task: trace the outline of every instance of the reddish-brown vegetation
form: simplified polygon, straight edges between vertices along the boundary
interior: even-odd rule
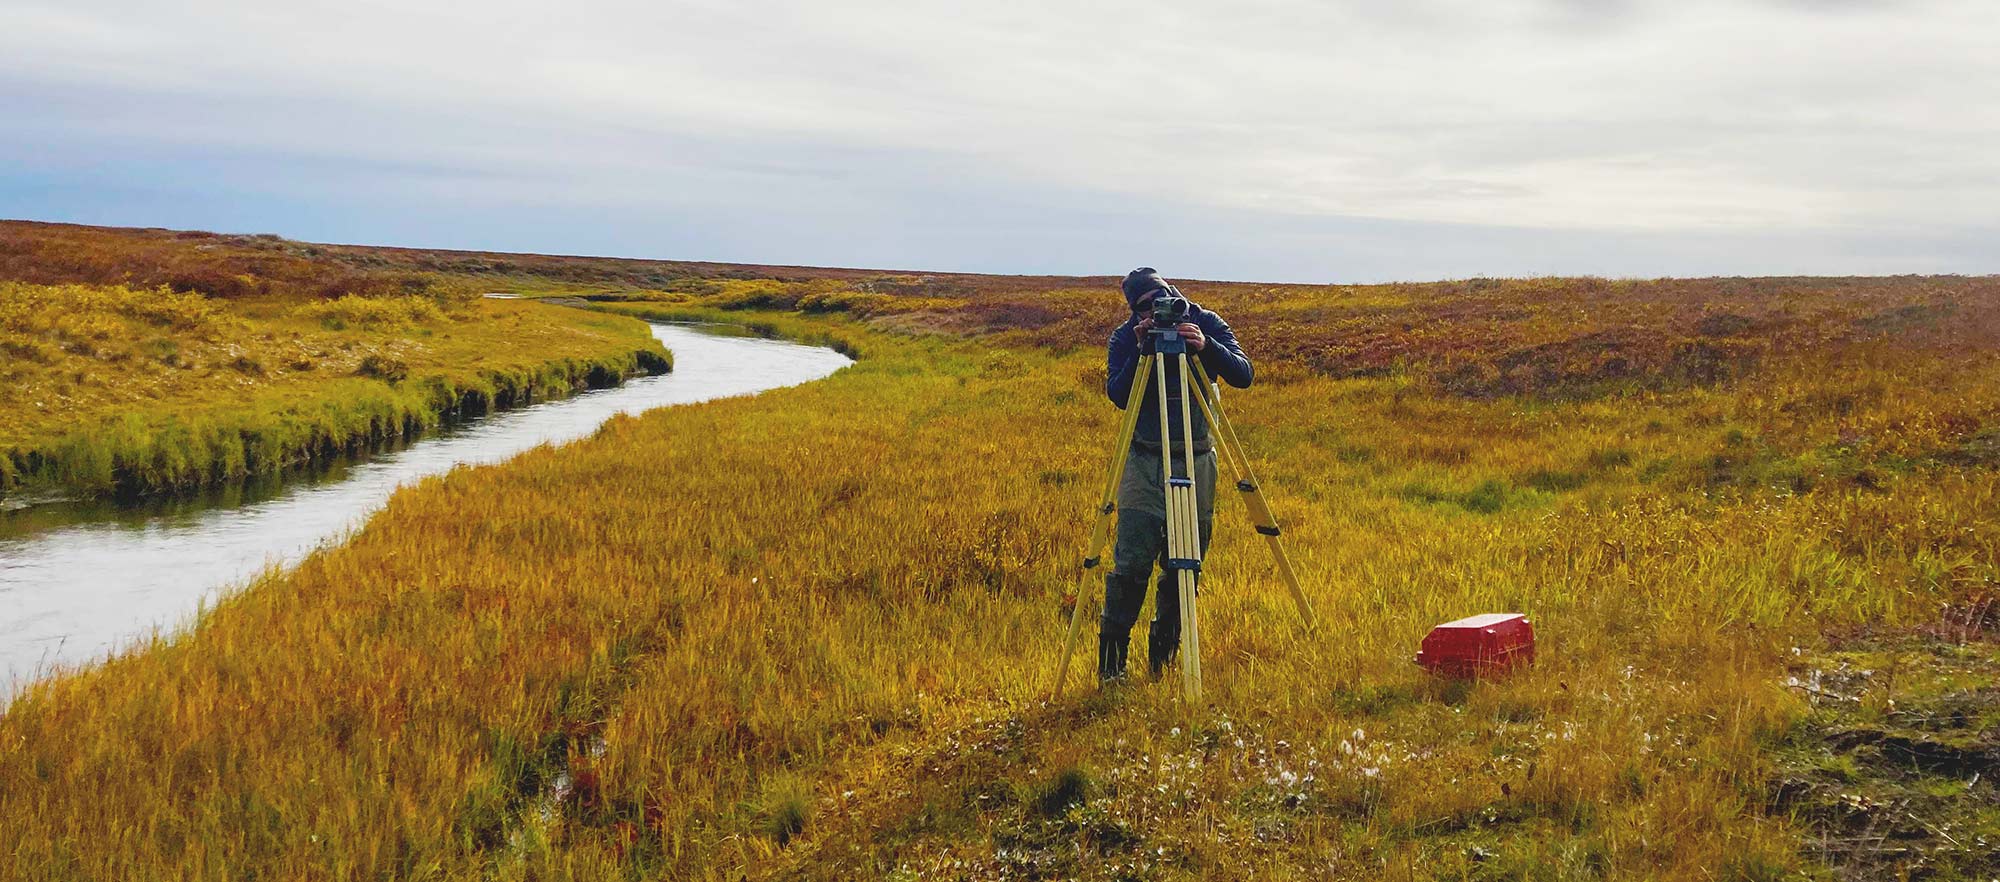
[[[1259,386],[1229,397],[1327,628],[1303,634],[1241,515],[1222,515],[1201,612],[1209,703],[1188,708],[1173,689],[1139,682],[1105,699],[1044,702],[1096,471],[1115,427],[1096,347],[1125,311],[1113,280],[776,269],[687,264],[283,245],[345,270],[454,272],[462,282],[628,299],[616,311],[729,317],[855,340],[868,357],[824,383],[612,422],[591,439],[409,488],[352,540],[224,600],[187,633],[98,668],[32,687],[0,716],[0,873],[7,878],[952,878],[1759,879],[1831,877],[1790,819],[1827,822],[1827,841],[1893,844],[1877,874],[1989,876],[1993,775],[1908,775],[1905,788],[1877,787],[1911,749],[1970,752],[1958,732],[1916,731],[1964,708],[1960,686],[1909,676],[1899,651],[1813,673],[1799,666],[1826,630],[1950,624],[1968,640],[2000,581],[2000,363],[1995,279],[1482,280],[1375,286],[1184,285],[1236,324],[1259,363]],[[1433,682],[1407,661],[1430,624],[1496,608],[1532,614],[1546,650],[1531,671],[1480,685]],[[1795,742],[1775,795],[1763,786],[1780,738]],[[312,310],[359,323],[393,305]],[[1987,715],[1948,728],[1992,732]]]
[[[1258,340],[1262,360],[1335,377],[1413,374],[1452,394],[1476,397],[1522,394],[1568,398],[1718,383],[1742,375],[1768,359],[1990,358],[2000,334],[2000,277],[1907,276],[1880,278],[1735,278],[1631,280],[1560,278],[1321,286],[1186,281],[1185,292]],[[43,283],[88,282],[170,287],[226,298],[278,293],[323,297],[424,292],[438,287],[560,289],[617,299],[661,300],[696,307],[852,314],[897,331],[992,335],[1001,346],[1095,347],[1123,311],[1115,277],[1012,276],[519,254],[303,243],[270,237],[0,221],[0,278]]]

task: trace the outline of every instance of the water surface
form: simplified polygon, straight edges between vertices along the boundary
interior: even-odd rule
[[[707,333],[683,326],[656,324],[653,332],[675,355],[675,371],[568,398],[471,420],[392,450],[340,464],[315,475],[220,488],[195,496],[128,504],[106,502],[46,504],[0,514],[0,702],[26,682],[52,669],[102,658],[157,628],[170,629],[188,620],[203,603],[273,567],[285,566],[357,527],[399,487],[461,465],[499,462],[538,445],[581,439],[616,414],[762,391],[824,377],[851,361],[830,349],[755,338]]]

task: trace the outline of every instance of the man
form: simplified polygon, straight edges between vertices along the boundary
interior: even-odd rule
[[[1175,476],[1186,477],[1180,434],[1181,408],[1189,407],[1193,425],[1194,475],[1198,501],[1200,541],[1205,555],[1210,539],[1216,464],[1206,420],[1198,402],[1185,401],[1177,372],[1168,373],[1169,449],[1162,447],[1157,378],[1136,376],[1141,356],[1154,351],[1152,300],[1162,292],[1179,293],[1151,267],[1141,267],[1126,275],[1121,288],[1132,315],[1109,337],[1106,394],[1120,408],[1126,407],[1134,381],[1145,384],[1144,398],[1116,499],[1118,518],[1113,571],[1107,576],[1099,642],[1099,683],[1123,680],[1131,628],[1137,621],[1155,560],[1161,568],[1148,648],[1150,673],[1156,678],[1175,655],[1180,637],[1179,598],[1172,570],[1167,569],[1166,518],[1161,456],[1169,456]],[[1252,380],[1252,367],[1225,320],[1192,304],[1176,331],[1210,376],[1238,388],[1248,388]]]

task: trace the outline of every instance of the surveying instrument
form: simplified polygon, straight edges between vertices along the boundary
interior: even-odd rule
[[[1142,354],[1133,382],[1081,569],[1067,635],[1050,693],[1052,698],[1060,697],[1084,620],[1084,600],[1112,530],[1119,488],[1151,374],[1157,395],[1167,539],[1167,569],[1174,572],[1179,601],[1181,674],[1185,699],[1191,704],[1201,697],[1200,641],[1196,613],[1196,584],[1202,558],[1192,418],[1187,399],[1197,402],[1213,431],[1210,439],[1234,475],[1257,532],[1264,536],[1307,629],[1314,626],[1315,616],[1280,539],[1281,530],[1263,496],[1239,438],[1223,413],[1219,394],[1199,360],[1190,353],[1177,328],[1189,311],[1189,303],[1170,285],[1155,293],[1151,306],[1153,352]],[[1173,426],[1168,395],[1168,375],[1177,375],[1183,399],[1178,427]],[[1175,457],[1182,461],[1181,475],[1175,475]]]

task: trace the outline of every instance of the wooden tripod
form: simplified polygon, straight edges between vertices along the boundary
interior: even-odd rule
[[[1225,415],[1203,366],[1185,351],[1166,351],[1142,355],[1128,400],[1117,445],[1106,473],[1103,492],[1078,577],[1079,586],[1061,657],[1050,690],[1051,699],[1060,697],[1081,630],[1091,574],[1098,568],[1114,522],[1117,492],[1140,415],[1146,386],[1142,379],[1150,372],[1155,378],[1163,443],[1162,476],[1167,510],[1168,568],[1175,571],[1181,618],[1181,666],[1184,696],[1190,703],[1200,700],[1201,676],[1195,588],[1202,552],[1192,444],[1192,416],[1183,405],[1178,435],[1174,434],[1167,394],[1168,359],[1173,361],[1184,395],[1198,402],[1210,425],[1217,428],[1212,439],[1235,476],[1257,532],[1266,538],[1281,576],[1297,605],[1306,628],[1311,629],[1316,617],[1280,539],[1281,530],[1263,496],[1240,440]],[[1173,475],[1174,445],[1164,444],[1165,439],[1178,437],[1185,478]]]

